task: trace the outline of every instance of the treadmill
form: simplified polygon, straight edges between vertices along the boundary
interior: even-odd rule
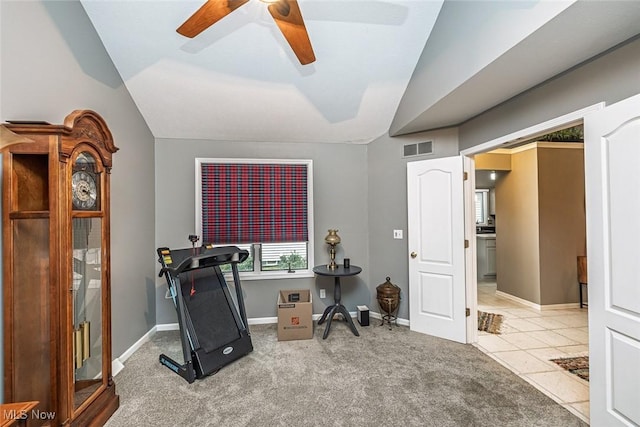
[[[177,311],[182,347],[184,363],[179,363],[164,354],[159,355],[159,362],[179,375],[189,383],[215,373],[226,365],[250,353],[253,349],[249,331],[240,280],[237,265],[248,258],[248,251],[242,250],[235,246],[215,247],[208,245],[197,247],[181,249],[158,248],[159,262],[162,266],[159,276],[166,279],[170,294]],[[221,268],[229,264],[234,282],[236,298],[233,299]]]

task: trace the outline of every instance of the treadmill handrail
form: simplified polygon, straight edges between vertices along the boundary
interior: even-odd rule
[[[231,264],[237,264],[241,263],[247,259],[249,255],[248,251],[239,248],[235,246],[224,246],[205,249],[203,253],[187,257],[175,267],[165,267],[160,270],[160,275],[167,271],[171,276],[176,277],[183,272],[222,265]]]

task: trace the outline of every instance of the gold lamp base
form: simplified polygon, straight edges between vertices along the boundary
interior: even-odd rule
[[[337,264],[335,262],[335,256],[336,252],[335,248],[335,244],[332,244],[330,248],[330,257],[331,261],[329,265],[328,263],[328,268],[331,269],[335,269],[337,268]]]
[[[328,234],[325,238],[325,242],[330,245],[330,255],[331,263],[326,266],[330,269],[337,269],[337,264],[335,263],[335,259],[336,251],[335,246],[341,242],[341,238],[337,235],[338,229],[329,229]]]

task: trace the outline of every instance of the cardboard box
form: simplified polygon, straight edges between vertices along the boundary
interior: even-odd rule
[[[278,298],[278,329],[277,331],[278,341],[309,339],[313,338],[312,303],[312,298],[310,290],[280,290]]]

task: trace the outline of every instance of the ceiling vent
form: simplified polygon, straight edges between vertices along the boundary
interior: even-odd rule
[[[403,150],[403,157],[409,157],[429,154],[433,153],[433,141],[427,141],[418,143],[404,145]]]

